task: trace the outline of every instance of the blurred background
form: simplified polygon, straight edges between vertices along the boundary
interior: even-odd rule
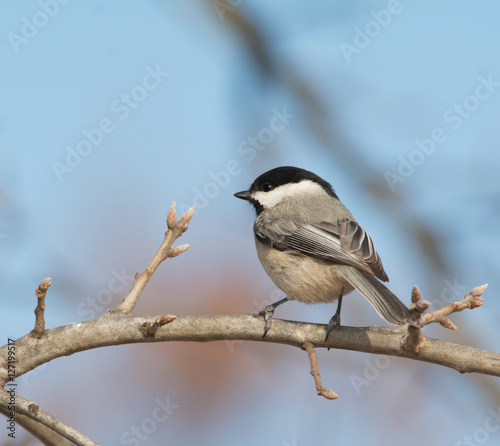
[[[3,3],[0,7],[1,51],[0,114],[0,326],[4,340],[23,336],[34,328],[35,289],[44,277],[53,277],[46,301],[46,327],[55,327],[93,318],[116,306],[133,284],[133,274],[144,269],[162,242],[168,206],[175,200],[180,211],[197,206],[190,228],[178,244],[191,243],[190,251],[161,265],[142,296],[133,314],[246,314],[282,297],[258,263],[252,235],[253,209],[232,195],[248,187],[257,175],[282,164],[309,169],[331,182],[339,196],[372,237],[391,281],[389,287],[408,304],[415,283],[434,310],[462,298],[471,288],[488,282],[484,307],[452,316],[459,330],[451,333],[440,326],[426,328],[427,335],[498,352],[499,327],[500,159],[500,58],[499,2],[329,1],[278,1],[224,0],[177,2],[166,1],[42,0]],[[468,375],[426,363],[337,350],[318,351],[323,382],[341,396],[334,402],[317,397],[306,353],[286,346],[239,342],[171,343],[104,348],[58,359],[18,379],[19,393],[101,444],[314,445],[331,444],[417,445],[498,444],[500,437],[500,381],[496,378]],[[357,292],[345,299],[342,322],[353,327],[385,323]],[[292,302],[277,309],[277,318],[326,323],[335,311],[335,304],[313,306]],[[19,426],[17,443],[38,444]]]

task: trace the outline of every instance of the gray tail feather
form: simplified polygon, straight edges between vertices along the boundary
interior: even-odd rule
[[[345,278],[354,287],[363,294],[365,298],[369,301],[376,310],[380,316],[393,325],[402,325],[406,323],[413,325],[420,326],[419,320],[414,313],[409,310],[403,302],[396,296],[375,277],[355,268],[347,268],[345,271]]]

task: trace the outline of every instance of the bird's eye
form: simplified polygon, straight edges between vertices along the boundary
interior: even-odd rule
[[[266,183],[262,185],[262,189],[264,192],[268,192],[274,189],[274,186],[273,185],[269,183]]]

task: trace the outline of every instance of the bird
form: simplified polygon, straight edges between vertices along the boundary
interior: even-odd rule
[[[333,327],[340,326],[340,315],[343,297],[356,289],[367,299],[381,317],[391,324],[420,326],[420,320],[407,306],[382,283],[389,280],[372,240],[340,200],[330,183],[312,172],[294,166],[281,166],[268,171],[257,177],[248,190],[235,193],[235,197],[245,200],[252,204],[257,214],[253,227],[257,253],[262,266],[276,286],[286,294],[285,298],[263,308],[258,314],[264,317],[265,324],[264,337],[270,329],[275,309],[290,300],[308,303],[327,303],[338,300],[337,309],[326,327],[325,343]]]

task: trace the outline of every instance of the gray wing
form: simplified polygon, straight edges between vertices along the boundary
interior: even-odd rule
[[[263,243],[270,245],[280,250],[293,250],[319,259],[352,266],[373,275],[384,281],[389,281],[381,261],[371,239],[361,226],[353,220],[343,219],[338,220],[337,224],[326,222],[315,224],[304,224],[274,219],[259,219],[255,220],[254,229],[257,239]]]

